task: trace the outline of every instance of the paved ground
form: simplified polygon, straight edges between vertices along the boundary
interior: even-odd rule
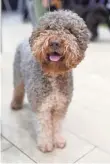
[[[3,93],[2,96],[2,130],[1,145],[2,143],[1,152],[2,162],[7,163],[42,163],[40,162],[49,163],[70,163],[110,163],[110,34],[107,29],[100,28],[100,37],[98,43],[91,43],[86,53],[86,58],[74,72],[75,82],[75,93],[66,118],[64,122],[64,133],[66,138],[68,142],[67,147],[63,150],[56,150],[52,153],[44,154],[38,151],[36,147],[36,143],[34,127],[35,121],[35,116],[29,108],[26,102],[23,110],[15,112],[10,109],[10,102],[12,94],[12,63],[16,45],[25,37],[29,36],[32,29],[30,24],[23,24],[18,15],[4,15],[2,20],[3,43],[3,59],[2,82]]]

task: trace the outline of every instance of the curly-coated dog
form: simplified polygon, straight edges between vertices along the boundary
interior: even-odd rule
[[[73,85],[72,68],[75,68],[81,61],[84,57],[85,51],[87,47],[89,40],[89,33],[87,27],[82,19],[77,14],[70,11],[66,11],[60,10],[61,11],[48,12],[40,19],[39,24],[36,30],[34,31],[29,39],[21,44],[17,49],[14,62],[14,92],[12,101],[11,106],[14,109],[18,109],[22,107],[24,95],[24,89],[27,93],[27,96],[31,106],[32,110],[35,111],[38,125],[37,134],[37,144],[40,150],[44,152],[52,151],[54,147],[63,148],[66,144],[65,140],[61,135],[61,121],[63,120],[72,97]]]

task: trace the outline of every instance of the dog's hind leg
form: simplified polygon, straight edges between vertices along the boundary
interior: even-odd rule
[[[23,104],[24,94],[24,85],[22,77],[20,70],[20,63],[21,65],[20,56],[20,47],[18,47],[18,48],[15,55],[14,66],[13,79],[14,77],[13,81],[14,79],[14,87],[13,96],[11,104],[11,108],[15,110],[21,109]]]
[[[109,29],[110,31],[110,18],[108,16],[107,21],[108,22],[106,22]]]
[[[90,12],[92,13],[90,13],[86,16],[85,21],[87,25],[87,26],[90,31],[92,35],[91,39],[89,40],[94,41],[97,39],[98,35],[97,28],[98,30],[98,25],[99,25],[96,19],[96,15],[95,17],[94,13]]]
[[[98,36],[97,27],[94,27],[91,32],[92,32],[92,34],[91,41],[95,41],[96,40]]]
[[[14,88],[13,94],[13,98],[11,104],[11,108],[15,110],[21,109],[23,104],[24,94],[24,85],[23,80],[19,85]]]

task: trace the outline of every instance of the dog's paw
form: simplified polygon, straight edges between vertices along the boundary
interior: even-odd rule
[[[60,135],[56,135],[54,138],[54,145],[55,147],[63,149],[66,145],[66,140]]]
[[[53,144],[48,142],[46,143],[43,142],[39,144],[38,142],[38,146],[39,150],[45,153],[47,152],[51,152],[53,149]]]
[[[11,104],[11,109],[15,110],[19,110],[22,109],[22,104],[18,103],[14,101],[12,101]]]

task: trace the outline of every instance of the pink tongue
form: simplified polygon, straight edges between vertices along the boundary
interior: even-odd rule
[[[54,55],[50,55],[49,57],[50,61],[54,61],[55,62],[60,60],[60,56]]]

